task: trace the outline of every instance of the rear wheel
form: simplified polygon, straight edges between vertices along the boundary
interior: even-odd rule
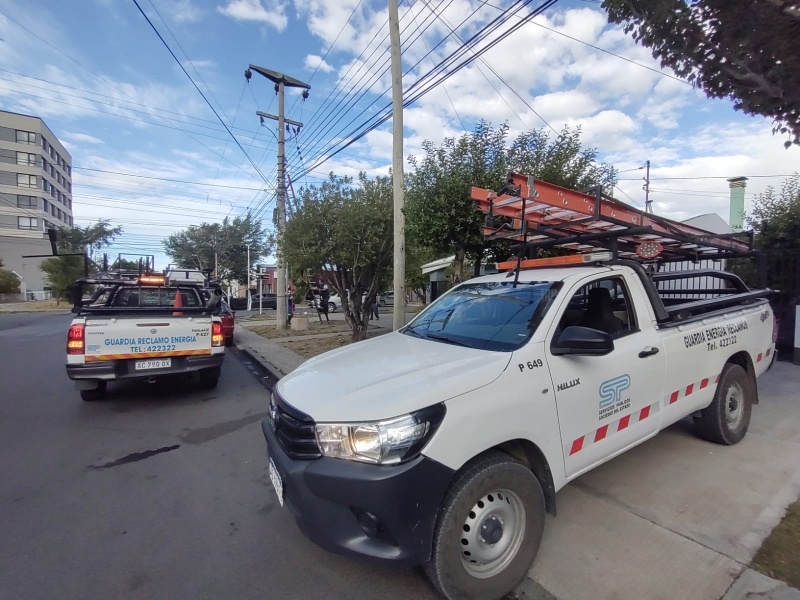
[[[211,367],[200,371],[200,384],[203,389],[213,389],[217,387],[218,382],[221,372],[221,367]]]
[[[226,347],[230,347],[234,345],[233,335],[229,337],[225,338],[225,345]]]
[[[329,302],[328,305],[328,311],[332,313],[336,311],[336,304],[332,302]]]
[[[98,385],[96,388],[88,390],[80,390],[81,399],[88,402],[97,401],[101,400],[106,397],[107,389],[107,381],[98,381]]]
[[[545,515],[545,501],[540,483],[529,469],[511,457],[499,452],[479,457],[467,466],[454,482],[442,505],[434,534],[431,560],[425,566],[426,573],[437,590],[450,600],[496,600],[511,592],[525,577],[538,551],[543,532]]]
[[[737,443],[743,439],[748,429],[751,417],[752,405],[755,398],[755,383],[745,370],[740,366],[729,362],[723,369],[712,403],[695,418],[695,423],[699,435],[705,439],[719,444],[730,445]]]

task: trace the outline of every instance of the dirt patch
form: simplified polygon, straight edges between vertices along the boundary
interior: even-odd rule
[[[345,346],[350,344],[350,334],[349,327],[347,332],[337,336],[305,340],[295,340],[280,342],[286,348],[306,358],[310,358],[331,350]],[[368,334],[368,338],[372,338],[390,332],[389,331],[372,331]]]
[[[279,330],[273,325],[268,325],[249,328],[251,331],[267,338],[272,339],[331,333],[340,333],[347,334],[348,340],[351,329],[346,322],[340,321],[321,322],[317,321],[309,321],[309,329],[305,331],[299,331],[288,328],[284,330]]]
[[[752,562],[751,567],[756,570],[771,577],[786,582],[789,586],[800,588],[800,535],[800,500],[789,506],[783,519],[764,542]]]

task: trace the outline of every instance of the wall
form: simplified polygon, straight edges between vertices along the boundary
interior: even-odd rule
[[[50,242],[44,239],[40,240],[21,238],[0,237],[0,259],[2,259],[4,269],[14,271],[23,277],[27,291],[42,291],[46,285],[44,274],[39,267],[44,258],[22,258],[22,255],[37,254],[51,254]]]

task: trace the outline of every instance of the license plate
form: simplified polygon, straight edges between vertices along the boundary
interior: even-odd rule
[[[135,370],[148,370],[153,369],[166,368],[171,367],[171,361],[170,357],[165,359],[156,359],[140,360],[136,361],[135,366]]]
[[[283,495],[283,487],[282,480],[276,468],[272,458],[270,458],[269,471],[269,476],[278,497],[279,503],[282,508],[284,504]]]

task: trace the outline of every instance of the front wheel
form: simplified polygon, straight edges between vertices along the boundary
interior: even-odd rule
[[[530,470],[512,457],[499,452],[481,456],[468,465],[454,482],[441,507],[434,535],[431,560],[425,565],[425,572],[437,590],[450,600],[495,600],[508,594],[524,579],[538,551],[544,529],[545,511],[544,495],[540,483]]]
[[[749,427],[753,402],[755,398],[755,382],[741,366],[730,363],[724,367],[713,399],[710,405],[701,411],[700,416],[695,418],[695,424],[699,435],[706,440],[725,445],[731,445],[737,443],[743,439]]]
[[[332,313],[336,311],[336,304],[331,302],[329,302],[328,305],[328,311]]]

